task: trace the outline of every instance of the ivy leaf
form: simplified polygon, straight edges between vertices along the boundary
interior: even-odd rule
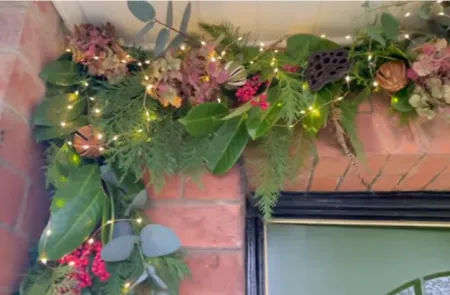
[[[147,194],[147,190],[145,189],[143,189],[136,195],[131,203],[125,211],[124,214],[125,216],[129,216],[131,209],[137,208],[138,209],[144,209],[148,199]]]
[[[182,19],[180,27],[180,32],[182,32],[184,34],[188,33],[187,32],[188,24],[190,19],[191,13],[191,2],[189,2],[185,8]]]
[[[393,40],[397,37],[399,33],[399,29],[400,25],[398,21],[395,17],[388,13],[384,12],[381,16],[381,23],[383,27],[384,33],[385,33],[387,38]]]
[[[128,8],[133,15],[137,18],[143,22],[147,22],[154,19],[156,15],[155,9],[154,8],[149,2],[145,1],[137,0],[139,1],[132,0],[128,0],[127,3]]]
[[[74,94],[63,94],[44,99],[34,112],[33,117],[33,125],[52,126],[60,126],[61,122],[65,122],[67,123],[72,121],[79,117],[85,110],[86,102],[84,99],[79,98],[79,96]],[[69,104],[73,109],[67,109]]]
[[[163,54],[166,47],[167,43],[168,42],[170,33],[168,29],[166,28],[162,28],[158,34],[156,41],[154,52],[155,52],[155,56],[160,56]]]
[[[215,134],[211,141],[211,145],[206,156],[207,165],[210,171],[216,174],[224,173],[233,167],[239,158],[246,146],[249,138],[245,125],[242,118],[238,117],[225,122]]]
[[[101,254],[102,259],[107,262],[117,262],[127,260],[131,255],[133,251],[135,243],[138,241],[138,237],[133,235],[123,235],[112,240],[103,247]]]
[[[369,25],[366,27],[366,31],[369,36],[374,40],[381,44],[382,46],[386,46],[386,42],[384,38],[380,35],[375,27],[371,25]]]
[[[224,104],[218,103],[205,103],[197,106],[191,109],[185,117],[179,120],[185,127],[187,131],[191,134],[195,136],[204,136],[212,133],[218,130],[224,122],[220,118],[228,113],[228,109]]]
[[[154,27],[155,23],[155,21],[150,21],[135,35],[134,40],[135,43],[140,43],[144,41],[144,36]]]
[[[278,96],[278,88],[271,88],[268,92],[269,101],[271,101],[270,107],[266,110],[262,110],[259,108],[254,108],[250,111],[246,124],[247,129],[248,133],[253,140],[257,139],[266,134],[279,118],[282,110],[282,106],[279,102],[283,99]]]
[[[37,142],[41,142],[47,140],[58,138],[63,136],[75,132],[79,128],[89,123],[86,116],[81,116],[75,120],[66,124],[64,127],[60,126],[46,127],[48,126],[37,126],[34,131],[35,139],[36,137]]]
[[[173,21],[173,4],[171,0],[169,0],[167,4],[166,25],[167,24],[168,27],[172,27]]]
[[[179,239],[175,233],[169,228],[165,227],[161,225],[153,224],[149,224],[142,229],[140,236],[142,250],[143,254],[147,257],[155,257],[167,255],[171,254],[175,252],[181,247],[181,243]]]
[[[42,79],[46,82],[59,86],[70,86],[78,84],[80,78],[79,73],[77,68],[77,64],[71,61],[64,60],[58,61],[58,60],[50,63],[46,65],[40,74],[41,79]]]
[[[297,63],[305,61],[313,52],[328,50],[332,49],[336,49],[341,46],[329,40],[321,37],[309,34],[297,34],[292,36],[287,39],[287,46],[286,50],[289,56],[293,57]]]
[[[249,102],[246,103],[233,110],[234,111],[221,119],[226,120],[227,120],[243,115],[243,114],[248,112],[252,107],[251,103]]]
[[[67,180],[56,192],[51,204],[51,217],[40,239],[39,246],[39,251],[40,257],[44,257],[50,260],[56,260],[73,251],[90,235],[97,225],[102,215],[102,208],[105,196],[101,187],[100,172],[97,165],[85,165],[72,173]]]

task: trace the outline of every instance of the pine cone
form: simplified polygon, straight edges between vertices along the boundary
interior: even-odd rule
[[[408,79],[406,73],[406,68],[405,64],[401,61],[391,61],[382,65],[378,70],[376,76],[376,81],[381,88],[389,92],[396,92],[404,88],[408,83]]]

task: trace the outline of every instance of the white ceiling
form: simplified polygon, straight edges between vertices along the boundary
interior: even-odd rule
[[[305,33],[324,34],[333,39],[341,39],[354,33],[356,29],[360,28],[373,21],[375,13],[367,14],[362,6],[363,1],[192,1],[192,9],[189,30],[197,31],[197,22],[205,22],[218,23],[224,21],[228,21],[239,27],[244,31],[250,31],[253,39],[260,41],[268,41],[276,40],[287,33],[301,32]],[[80,5],[90,23],[99,24],[109,21],[113,23],[121,35],[127,39],[131,38],[144,24],[134,17],[127,9],[126,1],[81,1]],[[178,27],[187,1],[174,1],[174,26]],[[157,18],[164,22],[166,11],[167,1],[151,1],[157,13]],[[395,15],[402,17],[414,6],[420,5],[419,1],[400,7],[392,7],[388,10]],[[155,29],[146,36],[146,43],[153,43],[157,30],[155,25]],[[374,6],[385,5],[395,1],[370,1]]]

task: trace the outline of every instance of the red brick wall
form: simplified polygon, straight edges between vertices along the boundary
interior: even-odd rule
[[[39,72],[45,63],[56,58],[61,52],[61,29],[59,17],[50,2],[0,2],[0,132],[0,187],[0,259],[3,263],[0,269],[0,295],[9,294],[17,288],[21,273],[26,269],[28,249],[37,239],[47,220],[48,208],[48,197],[44,187],[45,181],[41,168],[42,164],[43,148],[35,143],[30,124],[30,115],[33,109],[44,95],[45,87],[38,77]]]

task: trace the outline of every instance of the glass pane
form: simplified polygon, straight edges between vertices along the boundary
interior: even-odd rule
[[[302,225],[270,224],[267,229],[268,249],[268,269],[269,295],[376,295],[450,295],[450,254],[450,231],[437,229],[417,229],[395,228],[319,226]]]

